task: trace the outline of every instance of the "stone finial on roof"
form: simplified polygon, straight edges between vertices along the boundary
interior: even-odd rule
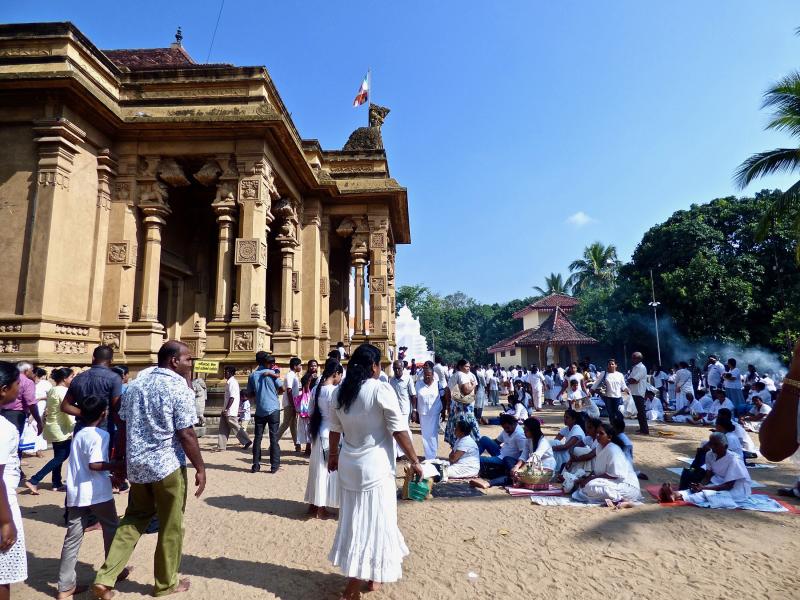
[[[180,26],[179,25],[175,34],[175,41],[171,45],[172,48],[178,48],[182,47],[182,43],[183,37],[182,30]]]

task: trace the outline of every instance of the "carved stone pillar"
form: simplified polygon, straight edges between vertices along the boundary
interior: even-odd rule
[[[36,122],[34,131],[37,136],[34,140],[38,146],[39,156],[37,171],[36,210],[32,217],[29,255],[23,258],[27,275],[24,293],[20,295],[24,306],[17,306],[19,313],[31,317],[59,313],[60,292],[56,287],[56,274],[60,268],[68,268],[64,253],[55,248],[54,240],[59,240],[56,230],[65,222],[70,222],[66,213],[72,205],[69,201],[71,178],[74,158],[80,151],[79,145],[86,135],[83,131],[66,119],[55,119]],[[24,353],[28,348],[22,347]]]
[[[330,260],[330,229],[331,225],[329,216],[323,214],[321,218],[320,233],[320,278],[319,285],[320,305],[319,309],[320,319],[320,348],[321,354],[320,358],[324,358],[331,349],[330,336],[331,327],[330,316],[331,277]]]
[[[236,239],[235,254],[235,263],[239,268],[235,302],[240,306],[240,314],[235,320],[247,322],[265,332],[270,331],[265,319],[266,303],[266,280],[267,254],[266,233],[273,217],[270,211],[271,207],[272,197],[276,192],[272,168],[263,156],[253,157],[237,157],[239,172],[243,174],[239,181],[240,229],[240,237]]]
[[[351,245],[351,263],[353,267],[355,275],[354,290],[355,288],[354,315],[354,338],[363,338],[366,336],[365,313],[365,268],[368,256],[367,241],[367,235],[363,233],[355,233],[352,238]]]
[[[170,208],[163,202],[148,202],[139,205],[143,220],[145,238],[142,271],[141,304],[139,320],[143,322],[158,323],[158,295],[161,259],[161,232],[166,223],[166,219],[171,212]]]
[[[369,248],[370,258],[370,277],[369,281],[370,303],[370,338],[373,344],[380,348],[385,358],[388,358],[389,321],[388,302],[388,219],[384,217],[370,218]]]
[[[215,213],[218,226],[218,244],[216,274],[214,320],[222,322],[227,320],[230,316],[231,298],[233,287],[233,269],[232,248],[235,237],[235,227],[237,215],[236,204],[231,191],[221,184],[217,198],[212,204]]]
[[[276,356],[279,360],[287,360],[292,354],[296,353],[296,346],[297,332],[294,326],[293,312],[294,291],[299,289],[299,283],[295,270],[295,251],[299,245],[297,238],[297,217],[293,200],[284,198],[276,202],[275,211],[279,229],[276,240],[280,247],[281,259],[280,322],[279,331],[273,335],[273,345]]]
[[[327,354],[328,348],[320,344],[322,320],[327,321],[327,306],[323,312],[322,275],[321,263],[323,259],[321,227],[322,223],[321,212],[322,208],[320,200],[308,199],[304,202],[302,221],[303,225],[300,233],[299,288],[296,293],[295,312],[300,312],[300,335],[298,356],[321,359]],[[298,257],[295,256],[295,266],[298,267]]]
[[[390,244],[387,255],[387,284],[388,296],[387,300],[388,306],[388,335],[390,347],[396,347],[396,298],[395,275],[395,266],[396,250],[394,245]]]

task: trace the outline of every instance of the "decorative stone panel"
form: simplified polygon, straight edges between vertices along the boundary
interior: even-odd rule
[[[19,343],[14,340],[0,340],[0,353],[6,354],[17,353],[19,352]]]
[[[55,354],[85,354],[87,350],[86,342],[81,342],[65,340],[59,340],[55,342]]]
[[[10,324],[6,323],[7,324],[0,324],[0,332],[6,333],[17,332],[22,332],[22,326],[18,323],[14,324],[14,323]]]
[[[128,240],[116,242],[112,242],[108,243],[107,256],[107,264],[112,265],[120,265],[124,267],[131,267],[135,265],[135,246]]]
[[[253,331],[247,330],[233,330],[231,333],[231,352],[241,352],[245,351],[250,352],[254,351],[254,335]]]
[[[122,349],[121,332],[117,332],[101,332],[101,344],[109,346],[114,352],[118,352]]]
[[[266,246],[262,241],[257,238],[237,238],[235,248],[235,264],[240,265],[251,264],[255,265],[266,266]]]
[[[387,233],[384,231],[379,231],[370,233],[369,243],[371,249],[379,249],[383,250],[387,249]]]
[[[379,293],[383,294],[386,293],[386,278],[383,276],[374,276],[370,278],[370,291],[373,293]]]
[[[87,327],[75,326],[63,324],[56,324],[55,329],[55,333],[60,335],[89,336],[89,328]]]
[[[293,292],[300,292],[299,278],[299,271],[292,271],[291,282],[291,288]]]

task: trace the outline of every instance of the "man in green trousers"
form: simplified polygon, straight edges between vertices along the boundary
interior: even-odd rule
[[[189,579],[178,580],[184,531],[183,521],[187,492],[186,457],[190,460],[195,469],[196,498],[202,494],[206,481],[205,467],[193,426],[196,421],[194,394],[190,382],[192,366],[191,353],[185,344],[169,340],[158,351],[158,367],[134,380],[123,397],[119,413],[121,424],[118,434],[117,449],[126,466],[130,487],[127,511],[120,523],[105,562],[96,577],[93,588],[95,598],[106,600],[114,595],[113,588],[141,536],[154,516],[158,517],[160,525],[154,560],[155,583],[152,595],[157,596],[188,591]]]

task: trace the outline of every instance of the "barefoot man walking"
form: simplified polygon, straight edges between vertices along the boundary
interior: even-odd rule
[[[155,514],[159,518],[160,528],[154,559],[155,582],[153,596],[159,596],[188,591],[189,579],[178,580],[183,538],[183,520],[187,491],[186,456],[195,468],[196,498],[202,494],[206,481],[205,467],[193,425],[196,421],[194,394],[189,382],[192,369],[191,353],[185,344],[169,340],[158,351],[158,367],[145,376],[136,379],[124,396],[119,415],[122,421],[118,440],[120,455],[127,465],[127,474],[131,484],[127,510],[118,528],[104,564],[96,576],[93,591],[96,598],[111,599],[117,577],[125,567],[139,539]]]

